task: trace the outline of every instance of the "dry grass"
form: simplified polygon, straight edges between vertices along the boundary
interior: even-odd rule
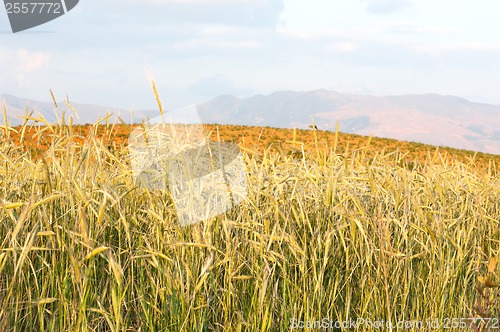
[[[316,137],[311,148],[294,136],[299,148],[292,153],[273,144],[257,151],[245,147],[249,189],[248,198],[239,206],[223,215],[189,227],[179,227],[169,192],[140,189],[134,183],[126,146],[109,149],[115,128],[109,124],[91,126],[84,136],[72,125],[12,128],[5,126],[0,132],[0,331],[288,331],[292,320],[317,321],[326,318],[337,321],[361,318],[390,321],[499,316],[497,267],[487,263],[500,253],[500,178],[495,162],[484,169],[477,168],[473,161],[464,162],[459,158],[446,159],[438,152],[429,152],[424,160],[411,165],[404,161],[405,153],[375,148],[369,144],[355,149],[344,149],[334,136],[327,149],[320,148],[320,138]],[[36,148],[27,148],[28,136]],[[36,147],[40,142],[46,142],[43,150]]]

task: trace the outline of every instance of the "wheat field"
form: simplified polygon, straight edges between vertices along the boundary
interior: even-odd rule
[[[95,124],[85,137],[80,137],[71,124],[34,127],[27,123],[16,129],[5,125],[0,132],[0,331],[282,331],[305,328],[326,329],[322,324],[329,322],[332,330],[354,330],[345,326],[336,326],[332,322],[365,321],[355,330],[401,330],[395,323],[437,319],[457,331],[451,320],[463,318],[469,330],[484,331],[500,314],[496,258],[500,253],[500,175],[494,162],[484,169],[476,168],[474,161],[439,163],[441,154],[429,151],[426,161],[416,167],[401,163],[401,152],[372,150],[369,145],[347,152],[338,152],[335,140],[327,150],[314,148],[291,153],[268,147],[258,153],[244,149],[248,180],[248,197],[238,206],[224,214],[197,224],[180,227],[169,191],[142,189],[135,184],[126,147],[111,150],[97,134],[98,130],[112,133],[114,126],[108,123]],[[24,141],[40,139],[45,135],[51,138],[42,153],[28,148]],[[392,328],[379,328],[373,322],[394,322]],[[404,330],[432,330],[421,326]]]

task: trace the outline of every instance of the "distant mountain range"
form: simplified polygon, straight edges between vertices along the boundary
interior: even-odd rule
[[[198,108],[204,122],[282,127],[308,128],[313,122],[321,130],[335,130],[337,120],[341,132],[376,136],[436,145],[440,145],[495,154],[500,154],[500,105],[492,105],[476,103],[457,97],[432,94],[420,95],[386,96],[369,96],[345,94],[332,91],[319,90],[308,92],[293,92],[287,91],[277,92],[266,96],[260,95],[242,99],[231,96],[221,96],[202,104]]]
[[[110,122],[115,121],[119,117],[128,123],[135,122],[139,122],[144,118],[151,116],[155,116],[157,112],[153,111],[130,111],[117,108],[87,104],[70,102],[71,107],[67,106],[66,102],[56,100],[58,107],[57,110],[53,102],[44,102],[27,99],[5,94],[0,94],[0,107],[6,106],[8,120],[12,126],[23,124],[24,119],[22,118],[33,111],[32,117],[42,116],[50,123],[58,122],[58,117],[60,120],[63,110],[66,122],[72,117],[74,124],[92,124],[110,114]],[[3,120],[0,121],[3,125]],[[76,112],[72,110],[72,107]]]
[[[238,98],[231,96],[220,96],[197,106],[201,118],[204,123],[232,124],[289,128],[308,128],[313,122],[321,130],[335,130],[337,120],[341,132],[375,136],[440,145],[495,154],[500,154],[500,105],[493,105],[476,103],[457,97],[432,94],[392,96],[372,96],[345,94],[332,91],[317,90],[308,92],[281,91],[266,95],[258,95],[247,98]],[[125,122],[137,122],[144,118],[157,116],[157,111],[135,111],[133,114],[129,111],[100,106],[72,103],[79,115],[79,120],[73,115],[74,123],[93,123],[108,113],[113,113],[112,122],[118,114]],[[57,121],[53,103],[39,102],[7,95],[0,95],[1,104],[6,106],[9,119],[15,125],[23,121],[15,117],[24,115],[27,108],[41,114],[49,121]],[[66,118],[73,112],[66,112]]]

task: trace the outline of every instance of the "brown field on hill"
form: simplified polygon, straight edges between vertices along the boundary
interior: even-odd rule
[[[367,160],[371,160],[381,154],[395,153],[399,162],[411,168],[416,168],[420,165],[439,164],[444,164],[448,165],[456,161],[482,169],[496,172],[500,167],[500,155],[494,155],[478,152],[462,150],[446,147],[439,147],[413,142],[400,141],[392,139],[373,137],[319,130],[284,129],[280,128],[206,124],[205,129],[211,140],[216,141],[232,142],[238,144],[242,150],[252,155],[261,156],[264,151],[272,151],[300,157],[315,154],[315,156],[332,152],[344,156],[350,156],[359,153],[363,153]],[[10,137],[13,143],[22,147],[33,154],[41,156],[55,140],[61,139],[60,135],[64,132],[65,139],[71,138],[77,145],[82,145],[89,135],[95,135],[111,150],[123,151],[127,149],[129,134],[139,125],[113,124],[108,123],[96,125],[77,125],[45,127],[41,130],[36,126],[15,127],[5,131],[6,137]]]

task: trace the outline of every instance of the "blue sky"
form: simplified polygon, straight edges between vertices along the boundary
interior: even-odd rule
[[[68,95],[70,100],[131,109],[155,108],[155,102],[146,74],[149,69],[154,74],[165,108],[174,108],[205,101],[220,94],[231,94],[243,97],[259,93],[264,94],[279,90],[304,90],[325,89],[368,94],[435,93],[457,95],[476,101],[500,104],[500,22],[497,17],[500,10],[499,0],[192,0],[81,0],[77,7],[64,16],[46,24],[21,33],[12,34],[5,10],[0,9],[0,92],[41,100],[50,100],[49,89],[60,99]]]

